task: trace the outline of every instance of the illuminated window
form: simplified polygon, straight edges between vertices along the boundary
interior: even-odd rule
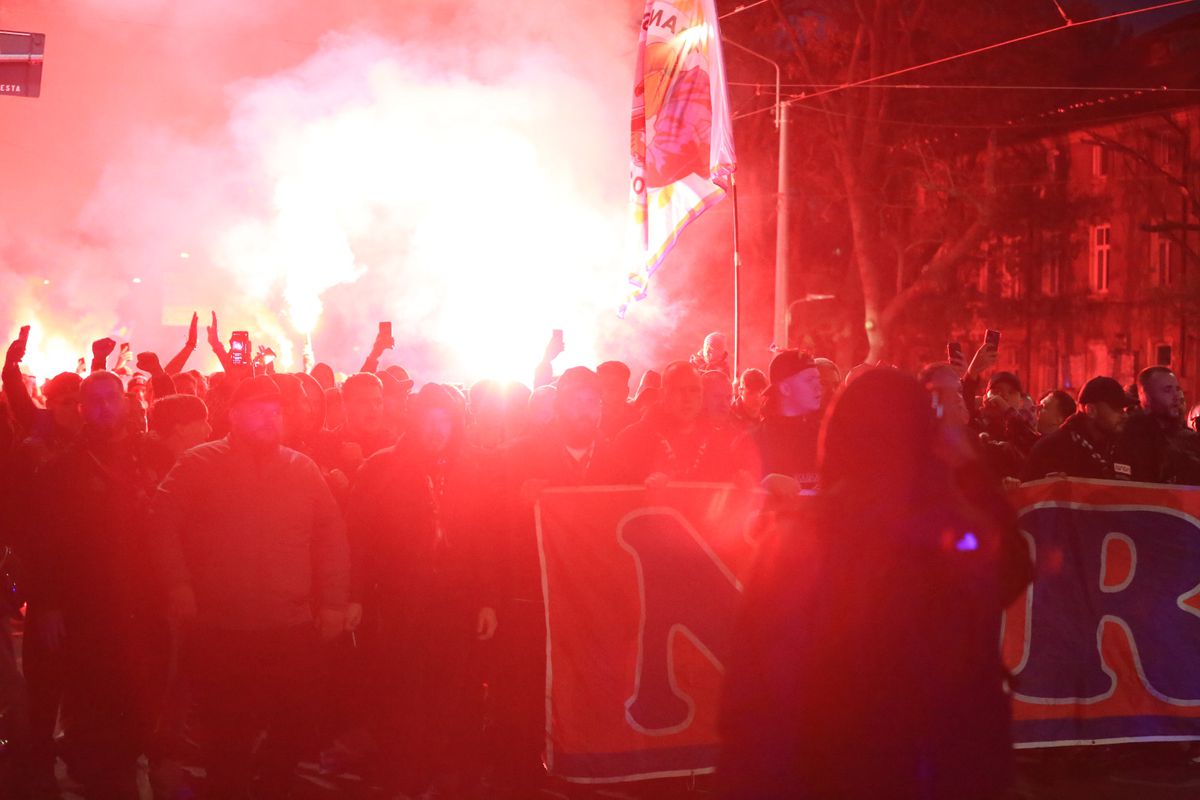
[[[1106,293],[1109,288],[1111,251],[1111,224],[1090,226],[1090,289],[1096,293]]]

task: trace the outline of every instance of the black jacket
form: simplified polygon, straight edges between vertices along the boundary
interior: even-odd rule
[[[1142,482],[1187,485],[1200,485],[1200,434],[1179,425],[1167,425],[1152,415],[1140,413],[1130,417],[1114,451],[1119,461],[1130,465],[1132,480]]]
[[[1022,480],[1029,481],[1041,479],[1052,473],[1063,473],[1070,477],[1113,480],[1129,480],[1131,470],[1128,464],[1118,459],[1115,439],[1104,441],[1093,439],[1089,432],[1088,418],[1081,412],[1067,419],[1059,429],[1043,436],[1033,448],[1022,475]]]

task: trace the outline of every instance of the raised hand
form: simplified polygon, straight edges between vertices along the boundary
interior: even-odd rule
[[[224,349],[219,334],[217,314],[213,310],[211,313],[211,323],[207,328],[207,338],[210,345],[214,350]]]
[[[92,351],[94,359],[106,359],[113,351],[116,347],[116,341],[111,338],[105,338],[97,340],[92,343]]]
[[[187,346],[191,349],[195,349],[198,342],[198,313],[194,312],[190,323],[187,341]],[[216,324],[215,313],[214,311],[213,322],[213,327],[215,330]]]
[[[137,354],[136,365],[137,369],[148,373],[152,375],[157,375],[163,371],[159,358],[155,353],[148,351]]]

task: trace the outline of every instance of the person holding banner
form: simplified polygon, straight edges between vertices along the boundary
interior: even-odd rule
[[[1010,708],[997,641],[999,615],[1021,590],[1029,569],[1008,572],[1003,566],[1019,537],[1014,526],[968,501],[957,488],[949,465],[938,456],[941,429],[930,409],[930,396],[917,380],[894,369],[874,368],[863,373],[836,397],[821,432],[819,475],[821,491],[765,542],[748,585],[726,679],[718,786],[722,798],[836,798],[840,800],[1002,798],[1011,780]]]

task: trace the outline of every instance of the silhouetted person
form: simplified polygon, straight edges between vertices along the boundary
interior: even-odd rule
[[[412,398],[408,428],[396,444],[372,456],[361,469],[348,506],[353,575],[349,625],[353,631],[362,621],[362,639],[371,661],[371,688],[375,701],[375,729],[381,752],[382,779],[389,788],[419,795],[433,780],[453,777],[471,726],[471,710],[476,685],[469,671],[472,642],[493,637],[497,624],[489,549],[500,525],[486,492],[479,453],[465,441],[465,414],[460,400],[447,388],[429,383]]]
[[[149,503],[158,478],[127,428],[128,402],[121,379],[111,372],[94,371],[81,383],[79,404],[84,426],[77,441],[40,471],[37,480],[43,536],[35,549],[43,620],[38,632],[49,649],[64,654],[63,716],[71,721],[70,771],[85,787],[88,798],[137,798],[137,760],[147,744],[151,726],[148,697],[154,661],[165,650],[165,641],[151,641],[153,633],[163,632],[148,619],[160,606],[153,595],[149,563],[145,560]]]
[[[241,381],[231,397],[228,437],[187,450],[160,486],[153,505],[154,549],[159,576],[166,590],[168,614],[176,624],[186,626],[182,660],[192,683],[211,798],[238,797],[247,790],[254,774],[253,756],[260,730],[267,729],[267,740],[258,753],[261,775],[260,792],[269,797],[284,796],[311,727],[313,702],[321,688],[321,641],[331,641],[344,631],[350,563],[343,522],[317,465],[305,455],[282,446],[283,414],[279,388],[269,376]]]
[[[499,782],[520,797],[534,795],[541,772],[541,752],[544,744],[545,682],[545,617],[533,506],[541,490],[551,487],[574,486],[605,483],[612,473],[612,446],[600,432],[604,403],[604,384],[598,375],[583,367],[572,367],[559,376],[553,397],[553,420],[542,430],[512,442],[502,453],[502,472],[509,544],[503,563],[507,567],[503,584],[505,624],[498,633],[495,695],[497,704],[498,739],[502,751]]]
[[[627,365],[619,361],[607,361],[598,365],[595,372],[599,379],[602,390],[603,410],[600,425],[601,434],[611,441],[625,428],[637,421],[638,415],[629,398],[631,371]]]
[[[812,798],[836,800],[1004,798],[1011,778],[1010,710],[997,641],[997,619],[1028,578],[1027,567],[1008,573],[1000,566],[1020,541],[1014,524],[968,503],[956,488],[947,464],[937,457],[938,433],[928,394],[915,379],[892,369],[871,369],[837,395],[821,433],[820,494],[794,511],[764,544],[749,582],[729,666],[721,725],[723,743],[718,770],[719,795],[726,798]]]
[[[754,428],[762,422],[762,412],[766,402],[766,391],[768,384],[766,376],[761,370],[751,368],[744,371],[738,381],[734,400],[730,409],[730,421],[735,428],[745,431]]]
[[[720,481],[733,479],[736,467],[731,458],[730,431],[717,428],[703,415],[703,391],[701,377],[690,364],[680,361],[669,364],[663,372],[663,382],[659,402],[647,410],[643,419],[625,429],[614,442],[614,482],[630,483],[678,481]]]

